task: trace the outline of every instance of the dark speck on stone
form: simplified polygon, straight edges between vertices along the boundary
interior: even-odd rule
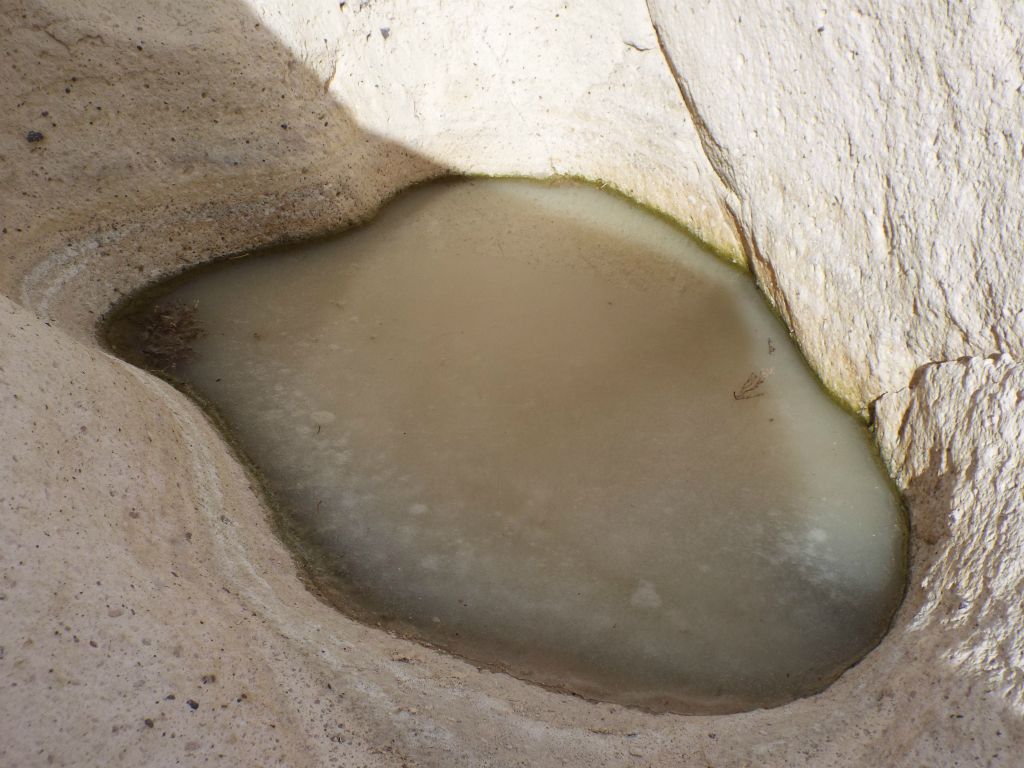
[[[383,39],[387,40],[389,38],[390,34],[390,29],[388,28],[381,28],[380,30],[381,36],[382,34]]]
[[[45,137],[41,132],[37,131],[29,131],[26,136],[26,140],[30,143],[36,143],[42,141]]]
[[[188,700],[187,701],[187,705],[193,710],[197,710],[199,706],[199,703],[194,700],[190,699]]]

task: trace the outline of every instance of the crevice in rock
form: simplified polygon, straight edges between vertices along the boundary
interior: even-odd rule
[[[661,55],[676,85],[679,95],[697,134],[704,155],[722,187],[718,195],[718,201],[740,244],[745,264],[754,274],[762,290],[776,308],[792,334],[796,337],[793,313],[787,297],[781,288],[775,268],[758,246],[756,237],[741,219],[738,211],[744,203],[738,191],[733,170],[722,147],[717,140],[698,108],[688,85],[668,51],[659,25],[655,21],[649,0],[645,0],[649,21],[654,32]]]
[[[932,367],[950,364],[966,365],[973,361],[1003,357],[1007,359],[1014,365],[1020,364],[1013,356],[1004,351],[992,351],[977,354],[960,356],[955,358],[945,358],[932,360],[919,364],[914,370],[908,379],[906,385],[897,389],[883,391],[870,400],[865,406],[869,426],[874,426],[876,422],[875,413],[878,405],[883,399],[915,388],[922,378],[926,370]],[[900,430],[901,436],[905,427],[901,426]]]
[[[709,163],[725,190],[738,201],[740,196],[737,191],[732,171],[721,146],[717,141],[696,105],[686,81],[681,74],[667,50],[660,27],[655,21],[649,0],[646,3],[649,19],[663,59],[677,87],[681,100],[687,111],[697,133],[703,152]]]

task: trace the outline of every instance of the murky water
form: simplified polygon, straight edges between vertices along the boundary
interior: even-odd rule
[[[878,642],[903,592],[905,534],[900,511],[860,423],[830,402],[747,277],[723,264],[667,223],[592,187],[508,181],[464,181],[432,185],[403,195],[369,225],[335,238],[220,264],[168,284],[114,319],[110,338],[124,356],[167,368],[213,405],[264,478],[321,585],[351,613],[524,678],[602,699],[662,710],[712,713],[772,705],[818,690]]]

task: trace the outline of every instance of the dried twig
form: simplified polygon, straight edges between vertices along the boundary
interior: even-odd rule
[[[756,372],[751,374],[741,386],[739,390],[732,393],[735,400],[742,400],[751,399],[762,396],[765,393],[757,391],[760,386],[765,382],[765,376],[761,373]]]

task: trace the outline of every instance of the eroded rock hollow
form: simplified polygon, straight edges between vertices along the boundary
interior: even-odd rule
[[[155,765],[215,762],[303,765],[712,765],[716,766],[1015,765],[1024,746],[1024,532],[1021,500],[1024,283],[1021,279],[1023,10],[1001,3],[791,7],[765,2],[615,2],[507,4],[232,0],[226,3],[5,0],[0,4],[0,394],[0,765]],[[889,633],[877,648],[824,692],[780,707],[726,716],[661,715],[573,698],[491,672],[345,617],[311,594],[274,531],[254,482],[201,410],[175,389],[104,352],[96,335],[101,318],[125,295],[185,267],[260,247],[336,231],[368,218],[392,195],[417,182],[452,174],[580,177],[614,188],[674,219],[751,272],[824,384],[868,421],[910,514],[910,587]]]

